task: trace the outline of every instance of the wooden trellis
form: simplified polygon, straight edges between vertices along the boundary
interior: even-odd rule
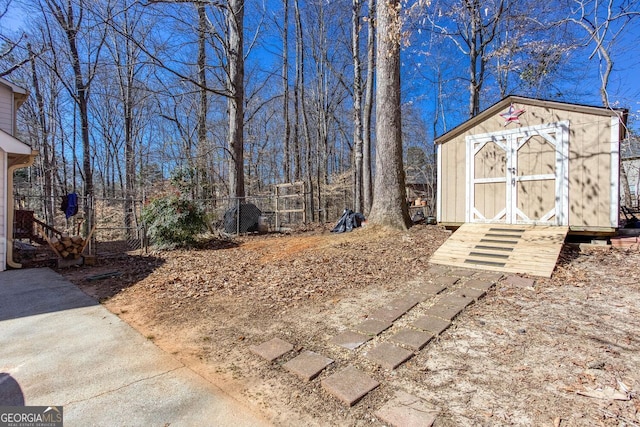
[[[280,214],[302,213],[302,222],[307,223],[306,214],[306,208],[305,185],[303,181],[281,184],[277,184],[275,187],[275,229],[280,230]]]

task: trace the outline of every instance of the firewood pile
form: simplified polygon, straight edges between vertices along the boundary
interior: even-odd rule
[[[59,239],[55,238],[50,238],[50,244],[60,256],[61,258],[68,259],[79,259],[88,241],[80,236],[69,236],[68,233],[62,233]]]
[[[60,258],[70,260],[77,260],[82,257],[82,253],[89,242],[96,228],[95,224],[85,239],[78,235],[71,236],[66,232],[60,232],[49,226],[48,228],[54,231],[57,237],[49,237],[42,225],[38,224],[37,230],[40,232],[51,248]],[[78,226],[78,233],[80,231]]]

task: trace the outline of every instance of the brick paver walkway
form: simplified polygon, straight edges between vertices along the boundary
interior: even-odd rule
[[[481,299],[492,286],[502,278],[501,274],[475,270],[451,269],[441,266],[432,266],[430,271],[434,276],[422,282],[416,281],[407,284],[406,293],[384,304],[370,312],[365,320],[347,327],[344,331],[330,338],[329,343],[346,351],[354,352],[356,364],[359,356],[387,370],[396,369],[419,352],[428,351],[430,341],[444,332],[465,308]],[[303,381],[312,381],[317,377],[322,377],[325,369],[336,364],[333,360],[321,354],[309,350],[296,355],[293,351],[294,345],[276,337],[259,345],[250,347],[251,351],[269,362],[289,358],[281,367],[296,375]],[[393,426],[432,426],[437,416],[437,409],[422,399],[399,390],[393,398],[383,405],[375,414],[380,420]],[[356,366],[350,365],[345,367],[336,366],[336,370],[320,379],[322,389],[348,406],[353,406],[381,383]],[[408,323],[402,319],[416,307],[420,308],[418,316]],[[507,280],[528,285],[527,279],[510,276]],[[358,349],[371,340],[373,344],[364,350]]]

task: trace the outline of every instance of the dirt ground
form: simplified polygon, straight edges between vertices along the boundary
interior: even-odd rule
[[[536,278],[532,288],[513,285],[503,277],[486,296],[463,311],[450,328],[396,370],[381,369],[367,361],[361,354],[386,337],[384,333],[353,352],[328,343],[329,338],[363,320],[367,314],[411,290],[411,285],[432,277],[437,269],[428,263],[429,256],[449,235],[439,226],[418,225],[403,233],[367,228],[336,236],[323,227],[287,235],[272,234],[213,241],[199,250],[162,252],[148,255],[128,254],[118,258],[100,259],[97,265],[59,271],[155,343],[277,425],[383,425],[373,414],[400,389],[429,401],[438,412],[435,426],[640,426],[640,320],[640,252],[606,249],[582,252],[565,245],[552,279]],[[382,384],[350,409],[322,389],[320,380],[352,363]],[[315,380],[304,382],[280,366],[295,354],[310,349],[336,361]],[[277,336],[294,344],[294,352],[270,364],[249,351],[249,347]],[[610,388],[621,391],[625,400],[584,396],[578,393]],[[422,303],[396,322],[406,324],[425,310]]]

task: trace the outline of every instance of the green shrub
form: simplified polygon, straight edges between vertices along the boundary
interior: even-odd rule
[[[142,218],[146,225],[148,235],[154,245],[162,249],[170,249],[193,246],[196,242],[196,236],[206,230],[205,214],[203,209],[196,202],[173,195],[155,199],[142,209]]]

